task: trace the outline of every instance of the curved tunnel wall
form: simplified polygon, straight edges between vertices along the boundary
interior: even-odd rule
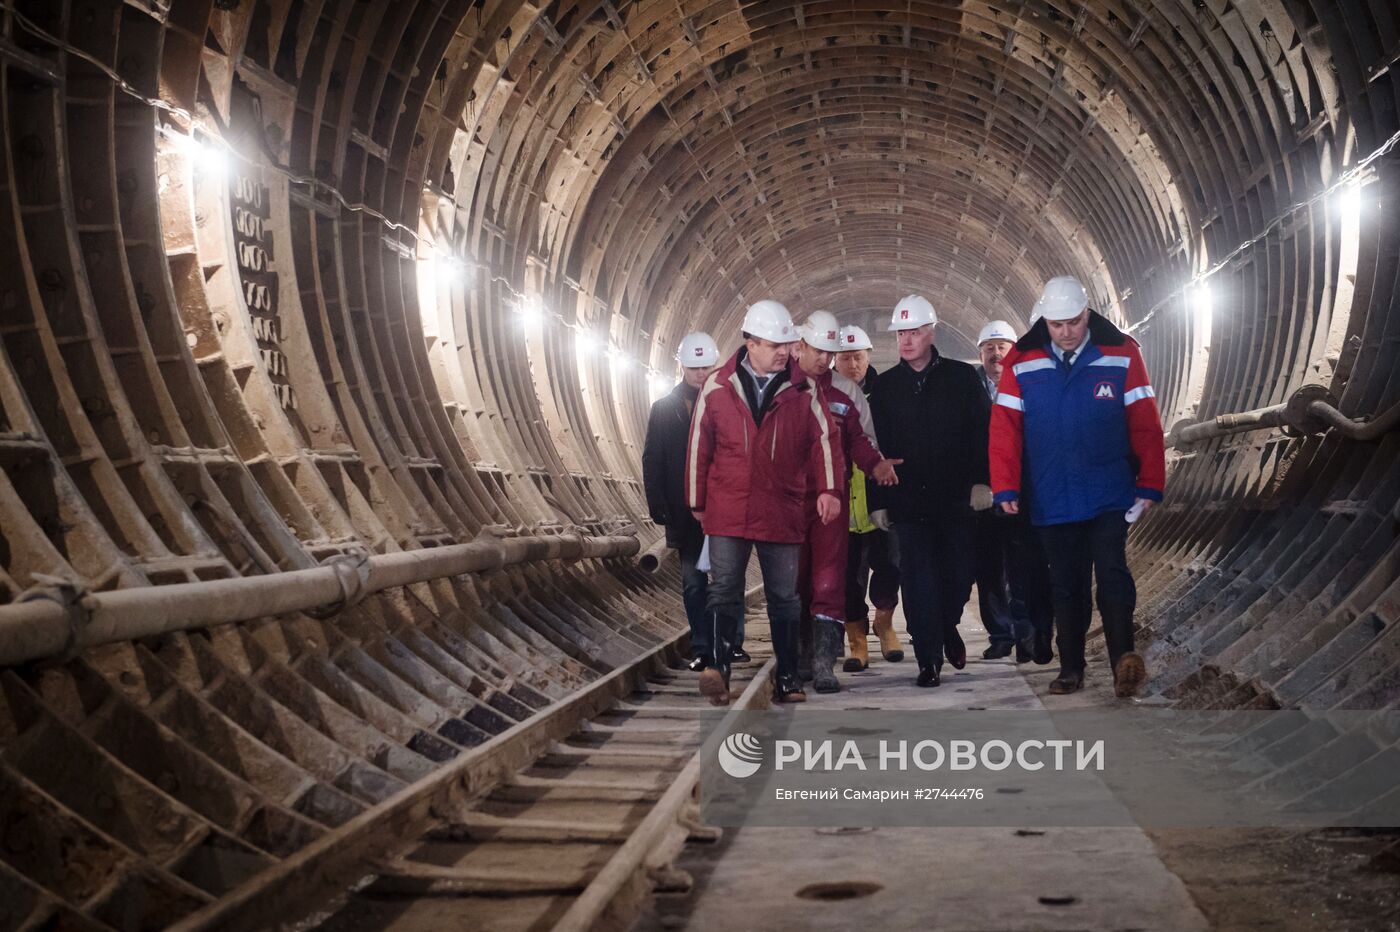
[[[0,6],[4,216],[0,223],[0,602],[56,576],[99,590],[275,573],[347,553],[444,546],[496,526],[500,533],[613,532],[634,524],[653,537],[637,483],[646,409],[684,332],[703,327],[731,346],[746,303],[775,296],[800,313],[823,307],[881,336],[886,309],[907,292],[927,294],[941,313],[940,348],[966,358],[985,319],[1024,320],[1043,279],[1076,273],[1106,313],[1142,340],[1167,425],[1286,401],[1302,384],[1323,384],[1353,416],[1396,403],[1397,158],[1377,156],[1353,184],[1328,193],[1398,131],[1400,16],[1391,1],[1066,2],[633,4],[322,0],[7,0]],[[105,773],[199,808],[186,791],[116,769],[102,720],[135,721],[264,802],[218,825],[244,840],[314,834],[438,761],[674,631],[668,596],[621,564],[546,563],[374,597],[327,625],[306,617],[108,647],[67,662],[5,673],[6,731],[83,749]],[[1399,690],[1395,436],[1371,444],[1260,429],[1174,453],[1167,501],[1133,535],[1157,682],[1181,703],[1393,706]],[[73,826],[86,824],[53,776],[32,762],[3,772]],[[268,756],[263,783],[197,744],[231,721],[226,746]],[[336,766],[303,760],[255,723],[282,720]],[[109,826],[112,858],[140,845]],[[268,780],[299,778],[314,790],[270,792]],[[282,830],[250,828],[254,808]],[[170,903],[199,896],[170,881]]]

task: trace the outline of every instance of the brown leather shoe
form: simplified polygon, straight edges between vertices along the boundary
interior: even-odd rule
[[[847,621],[845,625],[849,654],[843,665],[843,672],[858,672],[868,668],[868,660],[867,621]]]
[[[720,706],[729,704],[730,700],[729,688],[721,671],[712,667],[701,672],[699,679],[699,692],[709,700],[712,705]]]
[[[801,688],[785,692],[775,692],[773,696],[773,701],[783,703],[799,703],[808,701],[805,691]]]
[[[1114,686],[1115,696],[1122,698],[1129,698],[1135,696],[1147,680],[1148,676],[1144,660],[1137,652],[1128,652],[1119,658],[1118,662],[1114,669]]]

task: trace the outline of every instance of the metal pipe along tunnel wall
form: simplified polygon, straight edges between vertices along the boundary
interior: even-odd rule
[[[435,770],[681,633],[674,569],[642,574],[629,556],[656,540],[639,488],[640,447],[649,400],[677,374],[673,354],[684,332],[704,328],[732,346],[745,304],[773,296],[801,313],[825,308],[872,331],[899,296],[921,292],[939,309],[941,350],[967,358],[980,324],[997,317],[1022,325],[1043,280],[1075,273],[1104,312],[1142,341],[1168,431],[1205,423],[1174,448],[1166,503],[1135,529],[1131,542],[1156,688],[1186,707],[1394,708],[1400,699],[1400,548],[1397,544],[1398,353],[1400,13],[1393,0],[982,0],[955,2],[518,2],[514,0],[0,0],[0,657],[0,874],[0,925],[53,917],[141,927],[177,922]],[[190,607],[232,591],[283,614],[259,617],[218,605],[152,626],[113,626],[110,604]],[[374,566],[475,542],[492,555],[372,586]],[[1286,406],[1305,386],[1333,412],[1309,431],[1280,413],[1214,430],[1217,417]],[[311,571],[329,605],[274,598],[294,571]]]

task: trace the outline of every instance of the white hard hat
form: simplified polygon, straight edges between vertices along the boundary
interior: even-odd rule
[[[861,327],[853,325],[849,325],[841,328],[839,335],[841,346],[841,351],[864,350],[874,349],[869,337]]]
[[[791,343],[799,339],[788,309],[778,301],[765,299],[755,303],[748,308],[742,324],[742,331],[755,337],[781,344]]]
[[[891,323],[887,330],[896,331],[915,329],[923,325],[937,325],[937,315],[931,303],[926,299],[917,295],[910,295],[901,300],[896,306],[892,314]]]
[[[1074,319],[1089,306],[1089,297],[1082,283],[1072,276],[1058,276],[1047,281],[1033,311],[1032,318],[1043,317],[1047,320],[1062,321]]]
[[[1005,340],[1013,343],[1018,339],[1010,323],[1000,320],[994,320],[983,326],[978,335],[977,341],[978,347],[991,340]]]
[[[815,349],[835,353],[843,348],[840,339],[840,328],[834,315],[826,311],[814,311],[808,317],[799,331],[801,338]]]
[[[713,366],[719,362],[719,350],[714,340],[709,334],[702,332],[692,332],[682,339],[678,355],[678,359],[682,367],[689,368],[701,368]]]

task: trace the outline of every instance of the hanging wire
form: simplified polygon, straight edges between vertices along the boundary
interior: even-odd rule
[[[434,257],[441,256],[464,269],[488,274],[487,284],[502,286],[513,299],[518,313],[523,313],[533,298],[515,288],[511,281],[473,259],[460,257],[450,252],[439,253],[435,242],[402,223],[393,220],[369,205],[351,200],[336,187],[315,177],[301,174],[273,160],[254,162],[229,143],[220,131],[198,119],[195,114],[164,99],[147,96],[99,59],[51,34],[8,3],[0,3],[0,10],[10,13],[17,24],[37,38],[87,63],[107,76],[118,90],[145,105],[174,117],[188,126],[188,132],[179,132],[170,126],[158,125],[158,131],[175,140],[198,143],[194,136],[197,131],[206,142],[216,144],[223,153],[251,166],[271,169],[296,184],[303,185],[330,196],[346,211],[363,214],[378,221],[391,231],[408,237],[417,246],[427,244]],[[635,367],[654,379],[674,380],[673,376],[633,357],[604,337],[605,355],[622,361],[621,370],[627,371]],[[596,331],[569,320],[546,305],[542,298],[536,298],[538,311],[548,319],[593,341],[601,340]]]
[[[1157,302],[1142,319],[1127,328],[1127,332],[1134,332],[1148,324],[1160,309],[1211,278],[1240,255],[1266,238],[1292,217],[1335,193],[1339,190],[1359,181],[1373,163],[1393,150],[1400,142],[1400,130],[1342,174],[1332,183],[1302,202],[1294,204],[1276,216],[1257,234],[1237,246],[1207,269]]]

